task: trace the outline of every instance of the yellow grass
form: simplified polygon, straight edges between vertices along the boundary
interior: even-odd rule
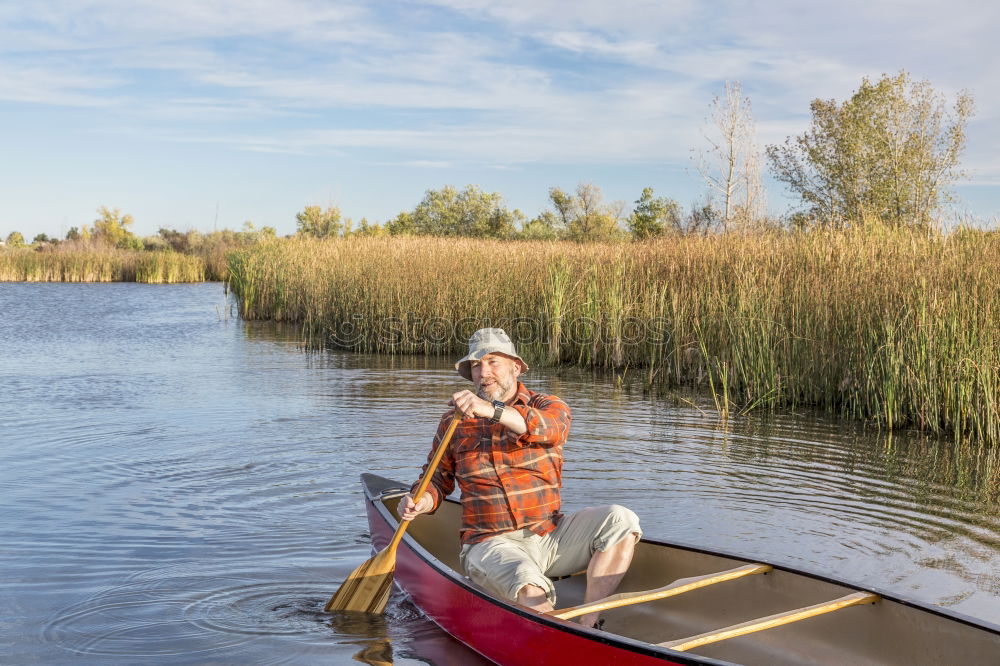
[[[206,279],[206,261],[200,257],[172,252],[157,251],[151,252],[105,248],[60,249],[42,252],[25,248],[0,251],[0,281],[59,282],[111,282],[116,281],[154,283],[200,282]]]

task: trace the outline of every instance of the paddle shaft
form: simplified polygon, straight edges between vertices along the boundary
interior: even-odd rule
[[[413,495],[414,503],[419,503],[429,485],[435,471],[442,458],[459,423],[463,417],[462,411],[457,410],[445,434],[435,452]],[[411,521],[402,520],[385,551],[390,553],[394,553]]]

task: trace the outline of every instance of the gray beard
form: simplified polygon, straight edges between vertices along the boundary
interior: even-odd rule
[[[495,388],[493,390],[492,395],[488,392],[485,387],[480,386],[477,391],[477,396],[485,400],[491,401],[496,400],[500,400],[502,396],[506,393],[510,386],[505,386],[498,382],[494,384]]]

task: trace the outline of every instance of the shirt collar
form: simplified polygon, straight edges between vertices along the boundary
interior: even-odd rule
[[[518,380],[517,386],[517,390],[512,400],[511,404],[520,404],[527,405],[531,397],[531,392]]]

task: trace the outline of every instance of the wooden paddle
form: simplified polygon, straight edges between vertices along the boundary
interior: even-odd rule
[[[386,605],[393,580],[397,548],[410,522],[402,520],[388,546],[364,563],[351,573],[325,606],[325,612],[346,611],[353,611],[377,614],[382,613]],[[449,444],[456,427],[463,417],[463,413],[457,410],[447,430],[425,472],[414,494],[414,502],[418,504],[428,486],[433,475]]]

